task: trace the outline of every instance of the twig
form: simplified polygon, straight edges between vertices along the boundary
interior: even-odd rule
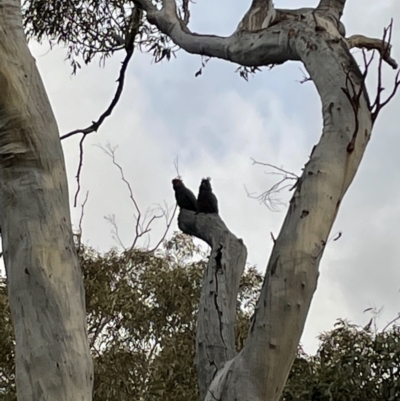
[[[168,219],[167,221],[167,225],[163,235],[158,242],[155,247],[148,251],[148,253],[151,253],[158,249],[158,248],[160,245],[164,240],[170,228],[175,215],[177,210],[178,205],[176,204],[171,217],[168,222]],[[167,219],[167,216],[166,217]]]
[[[126,55],[122,63],[121,67],[117,81],[118,83],[116,91],[114,96],[110,104],[106,110],[99,118],[97,121],[92,122],[92,124],[86,128],[74,130],[60,137],[61,141],[75,135],[81,133],[85,136],[86,135],[97,131],[102,124],[106,118],[110,116],[118,102],[121,96],[124,87],[126,71],[131,58],[134,52],[134,42],[140,26],[140,16],[137,16],[138,21],[134,24],[130,38],[125,47],[126,51]],[[139,14],[141,12],[135,8],[134,12]]]
[[[268,163],[259,162],[252,158],[251,159],[254,165],[260,165],[269,167],[277,170],[293,178],[297,179],[299,178],[295,173],[288,171],[284,169]]]
[[[114,214],[110,215],[103,218],[107,221],[115,228],[112,231],[113,236],[114,234],[114,238],[119,244],[123,249],[126,249],[119,235],[119,231],[118,226],[116,222],[116,219]]]
[[[85,199],[81,206],[81,213],[78,228],[80,233],[82,233],[82,225],[84,214],[85,207],[88,200],[89,192],[90,191],[87,191]]]
[[[268,172],[267,174],[279,175],[283,178],[276,183],[269,189],[265,191],[259,195],[254,195],[248,191],[246,187],[245,187],[248,197],[258,200],[261,203],[265,204],[269,209],[273,211],[277,210],[276,205],[281,205],[284,203],[279,200],[272,197],[286,188],[292,187],[292,185],[281,185],[288,180],[296,180],[296,183],[299,178],[297,175],[282,168],[272,165],[273,164],[259,162],[253,159],[250,159],[253,161],[253,165],[260,165],[269,167],[274,169],[279,172]]]
[[[380,53],[381,56],[379,60],[378,67],[378,77],[377,92],[375,100],[371,107],[372,120],[374,123],[382,108],[388,104],[395,95],[400,84],[400,69],[396,74],[394,83],[392,91],[385,101],[381,101],[381,95],[384,90],[382,83],[382,60],[386,60],[385,59],[384,55],[390,53],[391,46],[393,19],[388,27],[384,29],[384,33],[381,48],[382,46],[382,50]],[[386,36],[388,36],[388,42],[385,42]],[[392,68],[397,68],[397,63],[396,66]]]
[[[129,196],[134,206],[136,212],[135,217],[136,221],[135,230],[135,236],[131,245],[128,249],[124,246],[118,232],[118,227],[115,220],[115,216],[113,215],[104,218],[114,227],[113,233],[122,248],[129,252],[133,251],[133,250],[137,244],[138,240],[151,231],[151,226],[154,221],[168,215],[168,207],[165,212],[161,206],[158,207],[162,210],[162,214],[158,215],[155,212],[156,209],[148,209],[143,215],[135,198],[132,187],[129,181],[127,180],[122,166],[117,162],[115,153],[116,147],[112,148],[110,144],[106,144],[106,148],[100,145],[95,145],[102,150],[112,159],[112,163],[118,168],[122,180],[128,188]],[[172,217],[170,222],[167,217],[167,228],[162,238],[152,251],[156,250],[165,237],[172,223]],[[151,217],[148,215],[152,214]]]
[[[398,316],[387,323],[387,324],[382,330],[382,332],[384,332],[394,323],[399,320],[400,320],[400,314],[399,312]]]
[[[180,178],[179,169],[179,157],[177,156],[174,160],[174,165],[177,175],[178,178]]]
[[[312,81],[311,77],[308,75],[300,68],[300,72],[301,71],[303,75],[303,79],[298,82],[301,84],[305,83],[311,81]]]
[[[138,204],[134,196],[132,188],[129,181],[126,178],[122,166],[118,163],[116,159],[115,152],[116,148],[112,148],[110,144],[107,144],[105,148],[100,145],[96,145],[101,149],[111,158],[113,163],[118,169],[122,180],[126,185],[128,189],[129,195],[132,202],[137,213],[136,220],[135,234],[135,239],[132,246],[133,248],[136,243],[138,238],[144,234],[140,228],[142,215]]]
[[[85,207],[88,200],[89,192],[88,190],[84,201],[81,205],[81,213],[78,225],[78,233],[74,235],[77,239],[77,243],[78,253],[81,249],[82,242],[81,240],[83,231],[82,226],[84,214]]]
[[[79,163],[76,176],[77,184],[77,189],[74,198],[74,207],[76,207],[77,203],[78,196],[81,188],[80,180],[81,176],[81,172],[83,164],[83,153],[84,155],[83,148],[83,143],[86,137],[86,134],[84,134],[81,139],[79,143],[79,148],[80,154],[79,159]]]
[[[360,48],[364,48],[368,50],[378,50],[380,54],[382,59],[394,69],[398,68],[397,62],[390,56],[391,46],[389,43],[387,43],[381,39],[370,38],[362,35],[354,35],[346,39],[350,49],[355,47]],[[392,21],[387,29],[391,29],[393,21]]]
[[[83,134],[79,144],[80,152],[79,164],[76,177],[77,183],[77,190],[74,199],[74,208],[77,204],[77,200],[80,190],[80,177],[83,164],[83,144],[86,137],[89,134],[97,131],[107,117],[109,117],[112,113],[119,101],[124,87],[126,71],[130,61],[134,52],[134,48],[135,39],[139,31],[142,11],[136,8],[133,11],[134,14],[132,20],[132,28],[125,46],[126,54],[121,67],[117,81],[118,83],[115,94],[110,104],[104,113],[100,116],[98,120],[93,122],[88,128],[74,130],[60,137],[60,141],[77,134]]]

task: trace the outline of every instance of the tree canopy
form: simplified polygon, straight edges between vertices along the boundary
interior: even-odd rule
[[[198,401],[198,381],[194,363],[195,351],[196,319],[203,273],[207,262],[207,255],[197,246],[190,237],[177,232],[169,241],[165,241],[161,249],[153,253],[140,248],[128,253],[111,250],[103,254],[88,247],[80,246],[79,254],[85,285],[89,339],[95,368],[94,400],[159,400],[176,401],[183,400]],[[376,332],[370,327],[365,329],[340,319],[332,330],[320,335],[320,344],[316,355],[309,355],[300,347],[281,401],[305,401],[314,400],[327,401],[379,399],[394,400],[400,398],[400,381],[397,374],[400,363],[400,328],[396,325],[384,332]],[[3,277],[0,287],[0,401],[15,401],[14,364],[14,339],[6,295],[6,281]],[[250,321],[260,289],[261,277],[254,268],[248,268],[241,280],[237,309],[236,346],[238,351],[243,348],[247,335]]]
[[[177,47],[173,45],[169,37],[159,32],[157,28],[148,23],[141,10],[131,1],[118,0],[108,1],[92,0],[88,1],[74,0],[59,0],[50,2],[39,0],[24,0],[22,10],[27,36],[40,42],[48,41],[52,45],[59,44],[67,46],[67,57],[70,61],[74,72],[83,64],[88,64],[96,57],[103,63],[116,52],[121,51],[132,52],[136,45],[142,52],[150,52],[153,56],[155,61],[158,62],[165,58],[169,59]]]

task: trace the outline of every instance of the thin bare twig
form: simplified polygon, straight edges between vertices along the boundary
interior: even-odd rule
[[[117,81],[118,83],[115,94],[110,104],[104,113],[100,116],[98,120],[93,122],[88,128],[74,130],[60,137],[60,141],[77,134],[83,134],[79,144],[80,151],[79,164],[76,177],[77,183],[77,188],[74,199],[74,208],[77,204],[77,200],[80,190],[80,179],[83,163],[83,144],[88,134],[92,133],[97,131],[107,117],[109,117],[120,100],[124,86],[127,68],[134,52],[135,39],[139,31],[141,18],[142,18],[142,11],[135,8],[132,17],[132,26],[131,31],[127,33],[128,37],[125,48],[126,52],[126,55],[122,63]]]
[[[381,95],[384,90],[382,83],[382,68],[383,60],[387,61],[385,60],[385,54],[390,54],[393,23],[393,19],[388,27],[384,29],[384,34],[383,36],[379,62],[378,65],[378,77],[377,92],[375,100],[371,107],[370,106],[373,121],[374,123],[382,108],[384,107],[390,102],[395,95],[400,85],[400,69],[396,74],[394,83],[392,91],[385,101],[381,101]],[[388,37],[388,42],[385,41],[386,37]],[[397,63],[396,65],[392,68],[397,68]]]
[[[178,206],[177,204],[176,204],[172,214],[169,220],[168,221],[168,217],[166,214],[167,226],[166,224],[166,229],[158,242],[155,246],[155,247],[148,251],[148,253],[151,253],[158,249],[158,248],[164,240],[171,226],[173,220],[175,216]]]
[[[76,207],[77,203],[78,196],[81,188],[80,177],[81,179],[81,172],[83,165],[83,159],[84,155],[83,148],[83,144],[86,137],[86,134],[84,134],[81,139],[79,143],[79,150],[80,154],[79,159],[79,163],[76,176],[77,184],[77,189],[74,198],[74,207]]]
[[[301,84],[311,81],[312,81],[311,77],[308,75],[306,73],[303,69],[300,68],[300,72],[301,71],[303,75],[303,79],[299,81],[297,81]]]
[[[180,179],[181,177],[179,171],[179,157],[177,156],[174,160],[174,164],[175,170],[177,174],[177,178]]]
[[[156,250],[165,238],[172,223],[172,220],[176,211],[176,205],[171,220],[169,217],[168,207],[166,205],[165,210],[159,204],[157,208],[149,209],[143,214],[142,214],[130,183],[126,177],[122,166],[117,162],[116,155],[116,151],[117,147],[112,147],[109,143],[106,146],[96,145],[112,159],[112,163],[118,168],[122,180],[127,187],[130,199],[134,205],[136,225],[135,226],[135,235],[132,244],[129,248],[125,247],[119,235],[117,223],[114,215],[104,217],[108,222],[113,225],[114,229],[112,232],[115,236],[115,238],[125,251],[132,252],[137,244],[138,240],[151,231],[151,226],[155,220],[165,217],[166,219],[166,230],[157,244],[153,249],[147,252],[152,252]],[[156,209],[162,210],[161,214],[156,214]],[[178,168],[178,159],[175,160],[176,168]]]
[[[82,238],[83,231],[82,227],[84,215],[85,207],[88,200],[89,192],[88,190],[84,201],[81,205],[81,212],[79,221],[78,226],[78,231],[75,235],[75,237],[77,240],[76,244],[78,249],[78,253],[81,249],[82,243],[81,237]]]
[[[279,167],[272,165],[273,164],[259,162],[253,159],[253,165],[260,165],[268,167],[277,170],[277,172],[266,172],[267,174],[278,175],[283,178],[276,183],[269,189],[265,191],[259,195],[255,195],[249,192],[245,186],[248,197],[255,199],[264,204],[272,211],[276,211],[277,209],[276,205],[283,205],[284,203],[278,199],[274,198],[276,194],[287,188],[294,187],[291,184],[281,185],[285,182],[289,180],[296,180],[296,183],[299,178],[296,174]]]
[[[393,324],[397,321],[400,320],[400,312],[397,317],[388,322],[386,326],[382,329],[382,332],[384,332]]]
[[[81,206],[81,214],[80,216],[78,228],[80,233],[82,233],[82,226],[84,214],[85,207],[88,200],[89,192],[87,190],[85,199]]]
[[[113,230],[110,232],[112,233],[114,238],[119,244],[123,249],[126,249],[124,245],[122,240],[119,235],[119,231],[118,226],[116,222],[116,218],[114,214],[110,215],[103,218],[113,226]]]
[[[391,56],[391,34],[393,21],[392,19],[387,29],[385,30],[390,30],[389,41],[385,43],[385,40],[379,39],[371,38],[361,35],[353,35],[346,39],[347,42],[350,49],[355,47],[359,48],[363,48],[369,50],[378,50],[382,59],[389,65],[394,69],[398,69],[398,63]]]
[[[299,178],[295,173],[288,171],[284,169],[268,163],[259,162],[252,158],[251,159],[254,165],[260,165],[269,167],[277,170],[287,175],[293,177],[291,178],[297,179]]]
[[[112,163],[118,168],[122,180],[128,188],[129,196],[132,202],[137,213],[136,217],[135,236],[131,249],[135,246],[138,238],[145,234],[145,233],[141,231],[141,221],[142,215],[138,204],[134,196],[132,187],[131,187],[130,183],[126,178],[122,166],[118,163],[116,159],[115,152],[117,147],[112,148],[110,144],[107,144],[105,148],[100,145],[96,145],[101,149],[112,159]]]

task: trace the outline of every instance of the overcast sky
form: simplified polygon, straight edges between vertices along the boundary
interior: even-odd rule
[[[132,186],[136,198],[143,212],[148,208],[165,201],[171,206],[175,203],[170,180],[175,177],[174,158],[179,157],[180,173],[186,183],[196,194],[201,178],[211,176],[213,188],[219,199],[221,216],[231,230],[245,241],[249,251],[248,261],[264,272],[272,246],[270,232],[278,233],[287,209],[286,204],[291,193],[283,192],[280,199],[286,203],[277,211],[272,211],[247,196],[245,189],[258,194],[272,186],[279,177],[267,174],[267,168],[252,165],[251,158],[279,166],[299,174],[322,131],[320,102],[312,83],[299,84],[303,76],[301,63],[288,63],[269,71],[265,69],[247,82],[234,73],[237,66],[223,61],[211,60],[200,77],[194,77],[201,64],[201,58],[180,52],[177,59],[160,64],[152,64],[149,55],[135,54],[128,72],[126,85],[120,104],[98,133],[90,135],[86,140],[81,194],[78,203],[82,204],[87,190],[89,194],[83,225],[84,241],[102,251],[118,245],[112,238],[111,227],[103,217],[114,213],[122,240],[128,247],[134,236],[134,210],[126,188],[109,158],[95,144],[118,146],[116,156]],[[339,241],[330,241],[320,266],[320,278],[302,340],[307,351],[314,351],[317,344],[316,336],[322,331],[330,330],[338,317],[345,318],[359,324],[367,323],[371,315],[362,312],[368,307],[383,308],[379,320],[381,328],[400,311],[400,244],[400,132],[399,125],[400,93],[380,115],[359,172],[344,200],[332,233],[343,232]],[[100,115],[108,105],[114,93],[122,54],[108,61],[105,68],[100,68],[97,63],[83,69],[73,77],[63,49],[57,48],[49,52],[46,47],[30,43],[46,86],[62,134],[88,125]],[[357,33],[380,38],[384,28],[394,17],[393,56],[400,62],[400,2],[396,0],[369,2],[362,0],[348,0],[343,20],[349,35]],[[251,1],[201,0],[192,5],[192,29],[200,33],[230,34],[235,28]],[[78,136],[63,141],[69,177],[71,205],[76,188],[75,176],[78,163]],[[288,8],[317,5],[317,1],[276,1],[276,7]],[[386,87],[389,91],[395,74],[386,64],[384,68]],[[153,227],[151,242],[156,243],[164,228],[163,221]],[[77,226],[81,211],[79,207],[73,211],[73,224]],[[372,78],[369,87],[371,98],[375,89]]]

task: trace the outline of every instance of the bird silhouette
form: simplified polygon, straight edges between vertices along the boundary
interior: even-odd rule
[[[199,192],[197,200],[197,207],[199,213],[219,213],[218,205],[218,201],[215,195],[212,191],[210,180],[212,180],[209,178],[205,179],[202,179],[199,189]]]
[[[186,187],[181,179],[176,178],[172,180],[173,188],[175,192],[175,196],[178,206],[182,209],[184,209],[197,212],[197,201],[195,196],[191,190]]]

